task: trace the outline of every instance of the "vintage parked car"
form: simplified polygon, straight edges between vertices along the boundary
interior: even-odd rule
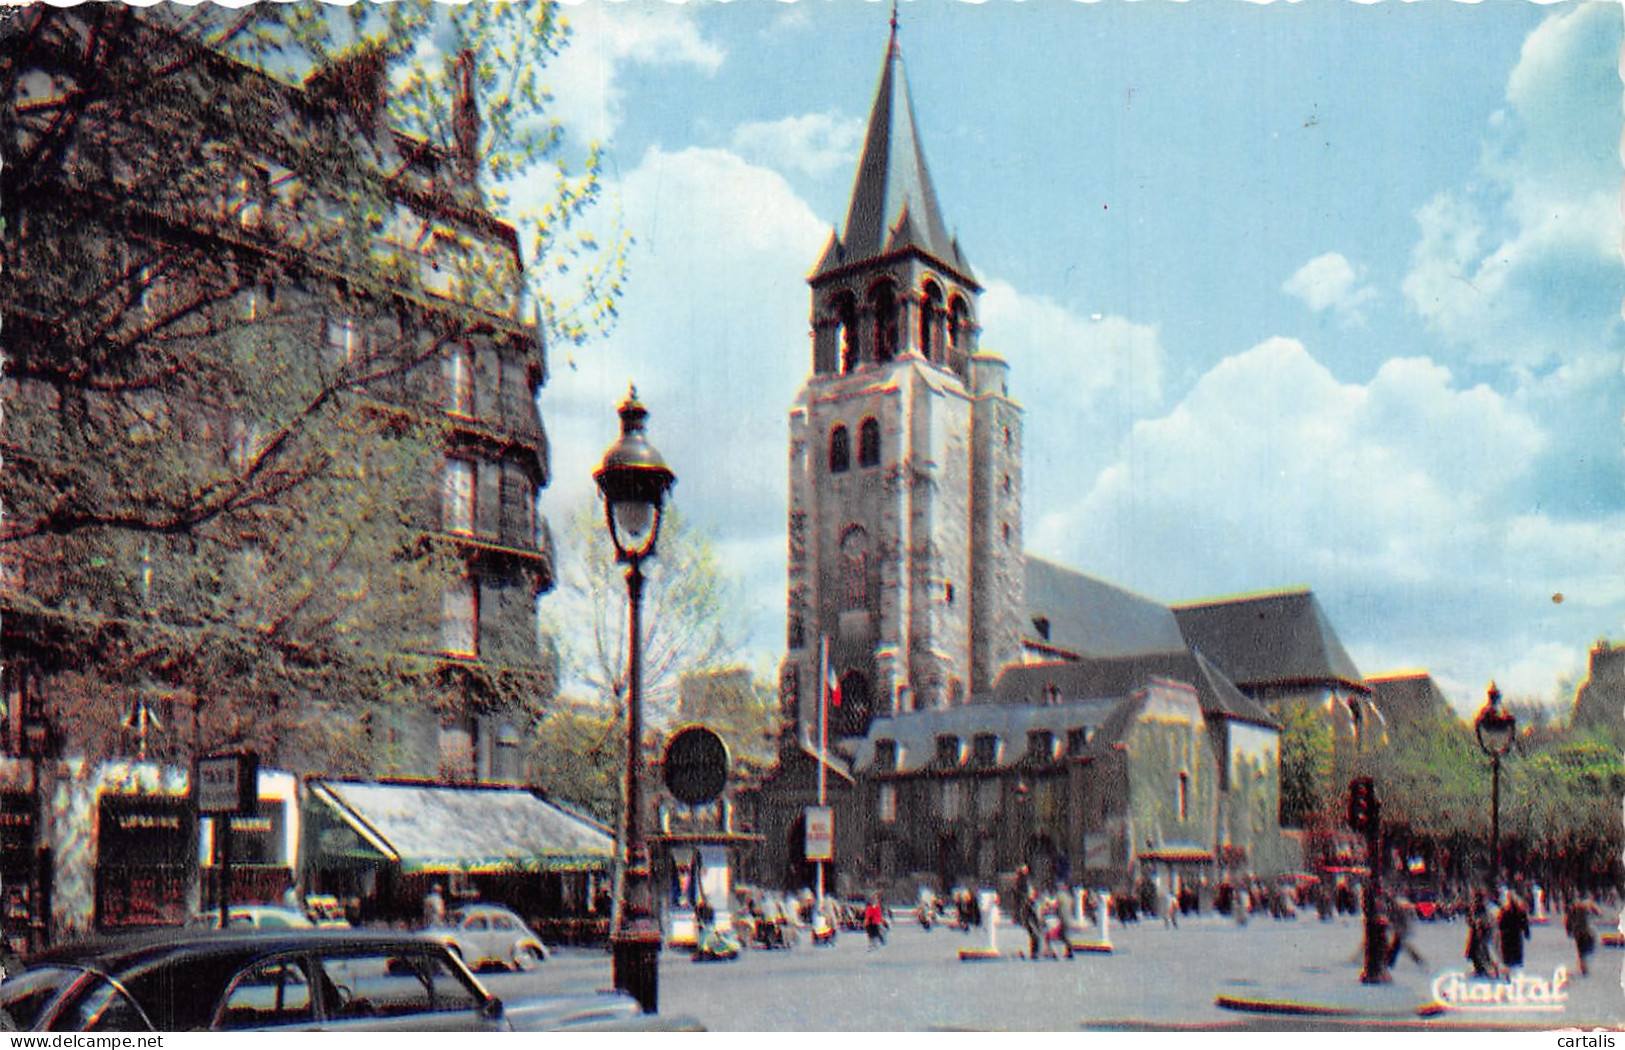
[[[319,930],[276,932],[169,930],[106,944],[55,949],[33,958],[25,970],[0,982],[0,1030],[71,1032],[292,1031],[531,1031],[586,1028],[615,1030],[694,1029],[693,1023],[644,1015],[635,999],[615,991],[516,998],[508,1004],[490,994],[445,945],[434,937],[400,932]]]
[[[548,953],[539,936],[514,912],[500,905],[480,904],[454,908],[447,913],[445,924],[427,931],[441,939],[472,969],[477,970],[492,965],[524,971],[530,971],[547,958]]]
[[[229,905],[228,925],[234,929],[241,927],[259,930],[286,930],[315,928],[316,924],[304,913],[290,908],[268,905]],[[193,928],[219,929],[219,909],[213,909],[193,915],[186,925]]]

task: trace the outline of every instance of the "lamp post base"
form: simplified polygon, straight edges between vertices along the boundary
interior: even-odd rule
[[[657,931],[630,930],[612,939],[613,979],[614,986],[635,998],[646,1014],[656,1014],[658,1010],[658,959],[661,947],[661,937]]]

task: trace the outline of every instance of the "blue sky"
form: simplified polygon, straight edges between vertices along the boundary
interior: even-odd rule
[[[900,41],[926,156],[944,213],[982,282],[982,346],[1012,363],[1011,392],[1027,409],[1026,547],[1166,603],[1300,585],[1313,588],[1363,673],[1428,668],[1461,710],[1476,708],[1491,677],[1510,695],[1552,699],[1584,676],[1587,649],[1600,638],[1625,638],[1625,485],[1621,485],[1620,6],[1479,2],[1293,4],[918,0],[900,5]],[[571,140],[606,145],[611,175],[600,221],[622,221],[636,240],[619,327],[586,347],[555,347],[542,405],[554,444],[554,484],[542,503],[556,520],[591,493],[590,472],[615,431],[614,406],[633,380],[651,412],[650,435],[680,476],[674,499],[714,534],[748,598],[749,662],[770,672],[783,649],[787,411],[810,365],[807,275],[845,209],[886,42],[889,6],[858,0],[586,3],[567,7],[574,40],[547,75]]]

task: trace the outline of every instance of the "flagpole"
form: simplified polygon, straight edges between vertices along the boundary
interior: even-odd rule
[[[819,675],[820,727],[818,772],[818,804],[821,809],[826,806],[826,785],[828,706],[829,693],[828,688],[828,637],[823,635],[820,640],[820,671]],[[825,862],[820,858],[817,862],[816,902],[819,916],[823,913],[825,890]]]

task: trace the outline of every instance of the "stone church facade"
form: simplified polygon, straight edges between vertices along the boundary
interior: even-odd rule
[[[1023,412],[1010,393],[1008,365],[979,346],[980,285],[941,211],[920,144],[893,24],[844,228],[832,234],[811,275],[812,369],[790,412],[787,649],[780,680],[785,726],[778,764],[740,804],[764,842],[748,878],[791,889],[814,885],[818,870],[805,859],[805,809],[821,800],[833,810],[833,860],[824,867],[825,885],[845,894],[933,881],[938,889],[996,884],[1025,864],[1041,882],[1079,882],[1118,890],[1147,877],[1169,889],[1199,880],[1291,870],[1303,863],[1279,825],[1280,704],[1316,701],[1335,713],[1369,703],[1369,690],[1308,590],[1168,607],[1023,551]]]

